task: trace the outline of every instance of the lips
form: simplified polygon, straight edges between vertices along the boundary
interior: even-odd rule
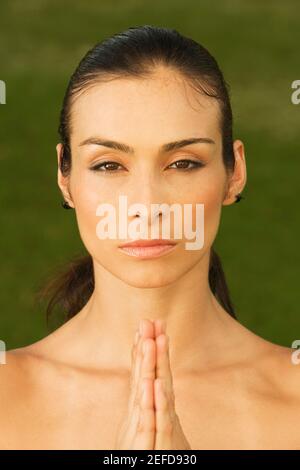
[[[172,240],[162,239],[150,239],[148,240],[142,239],[138,240],[135,240],[135,241],[119,245],[120,248],[127,247],[150,247],[157,246],[170,245],[174,245],[177,243]]]
[[[173,250],[177,244],[172,240],[160,239],[144,240],[136,240],[132,242],[121,245],[119,247],[120,250],[128,255],[136,258],[145,259],[157,258]]]

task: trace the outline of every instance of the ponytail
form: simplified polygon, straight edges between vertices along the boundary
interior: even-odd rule
[[[222,306],[232,317],[236,319],[236,315],[234,309],[230,296],[229,291],[222,266],[220,258],[212,246],[210,253],[209,274],[209,284],[212,292]]]
[[[78,313],[88,301],[94,290],[94,280],[93,263],[90,254],[75,258],[60,270],[54,277],[47,281],[37,292],[36,297],[38,302],[47,300],[46,314],[48,324],[52,312],[57,308],[58,312],[63,315],[63,321],[66,322]]]

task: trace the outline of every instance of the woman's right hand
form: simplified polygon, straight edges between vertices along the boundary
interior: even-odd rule
[[[133,449],[153,450],[155,445],[155,421],[154,398],[154,389],[156,354],[156,346],[154,326],[152,322],[142,318],[140,325],[140,330],[137,334],[137,342],[133,345],[131,354],[132,364],[130,382],[130,394],[127,412],[117,436],[115,450]],[[146,349],[143,355],[143,345]]]

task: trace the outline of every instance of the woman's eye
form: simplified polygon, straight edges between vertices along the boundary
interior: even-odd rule
[[[121,165],[116,162],[110,161],[106,161],[92,167],[91,169],[94,171],[110,172],[111,173],[117,171],[117,167]]]
[[[204,164],[203,163],[187,159],[183,159],[175,162],[169,166],[176,165],[176,169],[190,171],[204,166]],[[109,173],[113,173],[118,171],[118,167],[122,167],[123,166],[118,163],[113,161],[104,161],[104,162],[97,164],[90,169],[94,171],[99,171]],[[190,168],[189,165],[193,165]]]
[[[170,166],[174,165],[178,165],[177,168],[177,169],[188,170],[193,170],[204,166],[204,164],[200,162],[186,159],[182,159],[175,162],[171,165]],[[189,165],[190,164],[194,165],[192,167],[188,167]]]

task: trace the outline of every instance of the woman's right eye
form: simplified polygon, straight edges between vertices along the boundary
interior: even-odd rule
[[[92,172],[93,171],[98,171],[107,172],[111,173],[117,171],[117,168],[115,167],[122,166],[116,162],[110,161],[106,161],[91,167]]]

